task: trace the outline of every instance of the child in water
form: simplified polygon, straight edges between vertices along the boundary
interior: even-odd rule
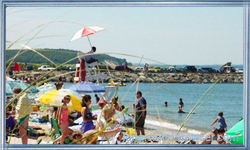
[[[223,118],[223,113],[221,110],[218,114],[218,115],[214,121],[211,125],[211,126],[217,122],[218,121],[220,129],[224,129],[227,128],[227,124],[226,124],[224,116]]]

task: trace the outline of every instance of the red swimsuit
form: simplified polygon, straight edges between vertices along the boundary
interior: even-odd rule
[[[67,108],[62,108],[61,117],[60,115],[61,122],[63,122],[68,125],[68,108],[66,107]]]

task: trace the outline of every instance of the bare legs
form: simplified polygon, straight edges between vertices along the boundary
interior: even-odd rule
[[[62,135],[53,142],[56,143],[59,141],[60,141],[60,144],[64,144],[64,140],[68,135],[69,134],[68,131],[68,125],[63,122],[61,122],[60,127]]]
[[[22,142],[22,144],[28,144],[28,140],[26,127],[28,123],[29,119],[29,117],[27,117],[27,118],[19,127],[19,132]]]
[[[145,133],[144,129],[136,129],[136,131],[138,136],[141,135],[145,135]]]

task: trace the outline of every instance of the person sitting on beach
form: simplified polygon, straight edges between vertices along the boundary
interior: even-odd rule
[[[95,128],[92,120],[96,120],[97,118],[97,116],[96,115],[92,116],[92,114],[90,110],[89,106],[91,103],[91,96],[89,95],[84,95],[84,97],[82,99],[82,108],[81,112],[83,119],[82,125],[80,129],[81,129],[81,132],[82,134],[89,130],[93,129]]]
[[[135,115],[133,114],[128,115],[132,117],[130,118],[135,118]]]
[[[120,111],[123,111],[125,108],[125,106],[123,104],[120,108]],[[127,109],[123,112],[126,113],[128,112],[128,108],[126,108]]]
[[[33,109],[30,101],[25,93],[19,98],[17,104],[15,108],[16,108],[15,113],[15,117],[17,120],[18,125],[19,129],[19,134],[22,140],[22,144],[28,144],[28,139],[27,134],[28,126],[29,116],[31,113]],[[13,93],[16,95],[20,94],[22,90],[21,89],[20,87],[16,87],[13,89]]]
[[[61,106],[58,111],[58,124],[61,130],[62,134],[61,136],[54,141],[55,145],[59,140],[60,142],[60,144],[64,144],[64,139],[69,135],[68,130],[68,111],[67,104],[70,102],[71,98],[69,95],[66,95],[62,101]]]
[[[74,144],[82,144],[81,140],[82,138],[82,134],[80,133],[75,133],[74,135],[73,133],[72,139],[73,137],[72,142]]]
[[[101,99],[101,100],[98,104],[101,109],[108,103],[103,99]]]
[[[96,93],[95,95],[96,99],[96,103],[98,103],[100,99]]]
[[[217,141],[218,144],[226,144],[226,143],[223,138],[224,136],[225,130],[223,129],[219,129],[215,128],[211,131],[213,132],[209,132],[205,134],[203,138],[198,141],[198,144],[211,144],[213,140]]]
[[[8,143],[8,135],[11,133],[16,133],[14,132],[15,130],[16,122],[12,116],[11,117],[10,113],[6,112],[6,143]]]
[[[115,144],[118,136],[119,136],[121,129],[119,126],[120,125],[118,121],[116,121],[112,120],[113,115],[114,117],[115,111],[115,110],[112,104],[106,104],[103,108],[101,114],[99,115],[101,115],[98,119],[96,124],[96,128],[92,130],[89,130],[83,134],[83,144]],[[107,124],[111,122],[112,121],[112,122],[108,127]],[[98,136],[96,135],[101,131],[102,131]],[[101,130],[105,127],[106,127],[104,131]]]
[[[6,126],[8,126],[10,131],[10,132],[14,132],[15,128],[15,127],[17,123],[13,116],[11,116],[11,114],[7,112],[6,113]]]
[[[95,57],[92,55],[87,55],[89,56],[85,56],[85,59],[87,63],[89,63],[98,62],[97,58],[96,60]],[[86,54],[91,54],[96,52],[96,48],[94,45],[91,50],[92,51],[90,51]]]
[[[115,109],[119,111],[120,111],[120,108],[118,104],[118,96],[114,97],[113,97],[111,102],[109,103],[112,104],[113,104]]]
[[[103,132],[99,134],[98,139],[98,144],[105,144],[103,143],[109,144],[107,143],[115,144],[117,136],[116,136],[121,130],[119,122],[115,120],[114,122],[112,119],[112,118],[115,114],[115,108],[110,104],[106,104],[102,110],[101,116],[99,120],[97,122],[97,126],[100,132],[104,127],[108,126],[107,127]],[[106,125],[110,122],[113,121],[109,126]]]
[[[211,131],[213,132],[207,132],[204,136],[203,138],[198,141],[198,144],[210,144],[213,142],[211,141],[217,140],[218,133],[218,129],[216,128],[215,128]]]
[[[217,140],[218,144],[226,144],[226,142],[223,137],[224,137],[225,130],[221,128],[219,130],[218,128],[219,139]]]
[[[178,105],[179,109],[178,113],[183,113],[182,107],[184,107],[184,103],[183,102],[181,97],[179,100],[179,107]]]
[[[121,144],[123,141],[123,133],[121,131],[118,136],[115,144]]]
[[[211,126],[217,122],[218,120],[219,126],[222,130],[223,129],[227,128],[227,124],[226,124],[224,116],[223,118],[223,113],[221,110],[218,114],[218,115],[214,121],[212,124],[211,122]]]

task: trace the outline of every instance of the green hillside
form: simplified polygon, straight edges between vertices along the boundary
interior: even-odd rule
[[[66,49],[37,49],[37,51],[45,56],[54,62],[58,64],[60,64],[65,62],[77,56],[77,51]],[[26,52],[22,54],[15,59],[15,62],[32,63],[45,64],[50,62],[42,57],[36,53],[32,51],[26,51]],[[105,60],[107,60],[117,65],[126,62],[126,59],[122,59],[114,57],[104,54],[99,54],[94,56],[98,59],[100,63],[104,63]],[[7,61],[14,56],[15,56],[18,51],[19,50],[7,50],[6,53],[6,61]],[[76,63],[78,59],[74,59],[76,60],[70,62],[69,64],[74,64]],[[130,65],[132,64],[130,63],[129,63]]]

